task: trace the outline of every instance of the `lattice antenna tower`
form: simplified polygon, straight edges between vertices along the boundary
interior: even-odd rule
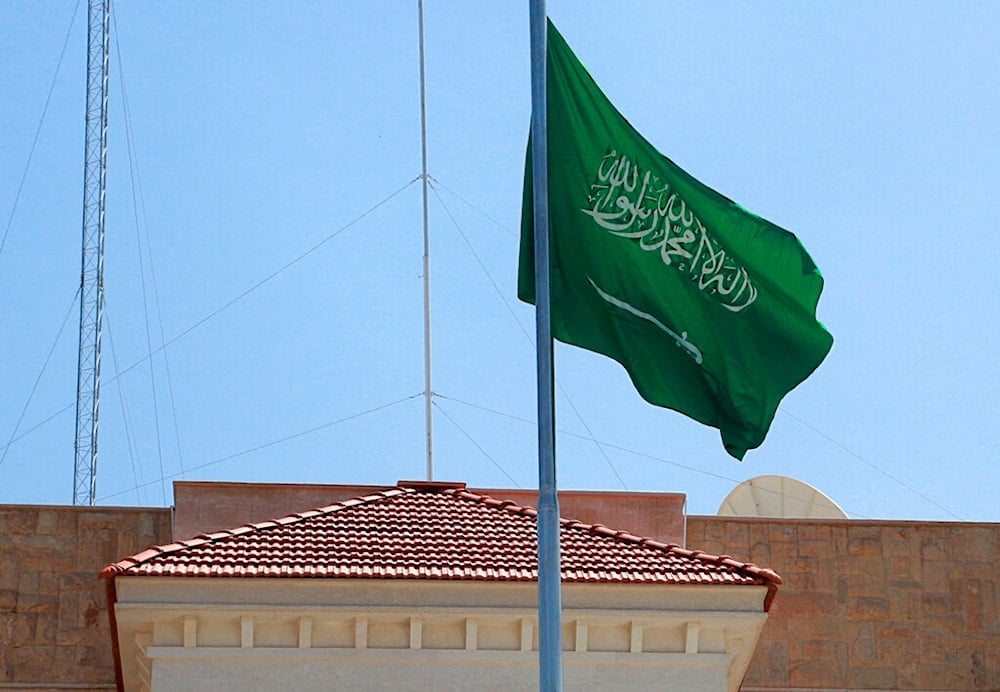
[[[108,113],[109,38],[110,0],[88,0],[88,25],[85,150],[79,340],[73,504],[78,505],[93,505],[95,501],[98,441],[100,390],[101,337],[104,303],[103,271]]]

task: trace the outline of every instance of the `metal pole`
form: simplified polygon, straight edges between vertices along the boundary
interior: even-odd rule
[[[546,89],[547,19],[544,0],[530,0],[531,76],[532,119],[531,124],[533,186],[534,260],[536,295],[536,331],[539,469],[538,530],[539,582],[538,588],[540,688],[544,692],[561,692],[563,687],[562,664],[562,621],[558,498],[556,490],[554,385],[553,345],[550,328],[547,117]]]
[[[420,105],[421,109],[422,183],[423,211],[423,262],[422,266],[424,319],[424,381],[426,456],[426,480],[433,480],[433,448],[432,401],[433,395],[431,373],[430,260],[429,233],[428,190],[429,182],[427,160],[427,135],[425,81],[425,52],[423,0],[418,0],[419,32]]]

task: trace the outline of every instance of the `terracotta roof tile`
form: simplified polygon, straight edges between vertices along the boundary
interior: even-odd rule
[[[401,482],[401,486],[318,509],[147,549],[102,569],[100,577],[129,576],[376,578],[449,580],[530,581],[537,579],[536,510],[466,490],[463,484]],[[715,556],[600,526],[562,518],[560,532],[563,582],[768,585],[768,603],[781,579],[775,572],[723,556]]]

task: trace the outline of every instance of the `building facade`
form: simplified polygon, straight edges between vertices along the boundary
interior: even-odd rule
[[[1000,690],[1000,615],[995,561],[1000,551],[1000,524],[955,522],[829,521],[691,516],[686,519],[687,545],[767,566],[781,574],[784,582],[771,608],[742,685],[742,690]],[[24,690],[115,689],[114,659],[104,583],[95,576],[105,566],[150,546],[173,542],[170,509],[33,506],[0,506],[0,688]],[[625,493],[606,493],[603,497],[634,508],[639,505]],[[248,497],[260,496],[266,489],[247,485]],[[575,626],[564,632],[566,642],[574,646]],[[178,524],[182,518],[178,490]]]

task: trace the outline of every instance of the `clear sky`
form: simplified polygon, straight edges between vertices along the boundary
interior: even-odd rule
[[[559,485],[563,488],[686,492],[690,513],[713,514],[736,483],[766,473],[792,476],[817,486],[854,517],[1000,521],[998,453],[1000,205],[1000,7],[996,3],[751,3],[552,2],[548,14],[618,108],[661,151],[708,185],[799,236],[827,278],[818,313],[835,337],[834,349],[815,374],[785,399],[764,445],[738,463],[723,452],[717,431],[641,401],[617,363],[567,346],[557,347]],[[386,484],[424,476],[420,149],[417,8],[414,2],[119,2],[113,9],[106,256],[106,296],[98,503],[169,505],[172,479]],[[527,3],[426,1],[426,50],[432,253],[435,476],[484,488],[536,485],[533,310],[514,297],[524,148],[530,113]],[[0,383],[0,503],[69,503],[72,498],[85,83],[85,2],[77,9],[62,65],[52,82],[77,0],[0,3]]]

